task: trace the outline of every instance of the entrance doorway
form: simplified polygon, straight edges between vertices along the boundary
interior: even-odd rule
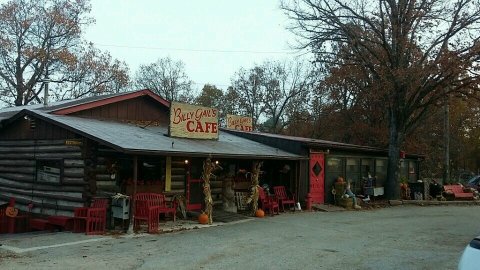
[[[307,199],[307,204],[315,204],[313,203],[323,204],[325,200],[324,183],[324,177],[325,173],[324,166],[324,153],[318,153],[312,152],[310,153],[309,172],[309,192],[307,196],[308,200]]]

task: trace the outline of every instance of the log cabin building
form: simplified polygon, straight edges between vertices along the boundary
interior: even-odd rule
[[[222,170],[215,173],[217,177],[211,181],[212,195],[216,205],[223,204],[222,191],[228,183],[234,183],[235,190],[246,191],[250,185],[249,174],[254,161],[263,161],[260,185],[284,185],[303,204],[309,208],[313,204],[334,203],[331,188],[336,177],[342,176],[353,182],[354,193],[361,194],[363,180],[369,173],[376,177],[376,186],[382,187],[386,177],[387,150],[383,149],[305,138],[255,132],[221,129],[217,139],[210,140],[172,137],[169,129],[171,104],[149,90],[141,90],[72,100],[60,101],[49,106],[37,105],[0,109],[0,204],[14,197],[20,210],[27,210],[27,205],[33,203],[32,213],[43,215],[61,215],[72,216],[74,208],[88,204],[93,197],[109,197],[118,192],[130,195],[135,192],[150,192],[165,193],[170,199],[177,195],[185,196],[188,210],[199,210],[202,206],[203,198],[201,174],[204,160],[208,157],[220,164]],[[418,180],[421,155],[406,155],[402,162],[402,175],[412,182]],[[213,126],[203,128],[212,131]],[[191,129],[202,128],[190,125]],[[189,118],[186,114],[180,118]]]
[[[279,180],[293,190],[298,183],[298,161],[304,157],[224,132],[220,133],[217,140],[205,140],[173,137],[169,136],[169,103],[149,90],[136,91],[58,102],[49,106],[33,105],[0,110],[0,202],[8,202],[11,197],[16,198],[16,207],[25,211],[28,204],[33,203],[32,213],[44,215],[59,215],[72,216],[74,208],[84,206],[94,197],[109,197],[117,192],[132,194],[135,185],[137,192],[163,192],[170,198],[178,194],[187,197],[187,209],[194,210],[200,209],[203,201],[201,173],[204,159],[210,157],[224,169],[216,173],[218,177],[211,182],[213,199],[216,204],[222,204],[222,188],[226,179],[238,182],[237,188],[249,188],[248,175],[254,160],[263,161],[264,178],[271,182]],[[284,167],[293,168],[287,172],[280,171]]]

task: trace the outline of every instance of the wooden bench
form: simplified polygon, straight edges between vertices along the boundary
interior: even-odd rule
[[[48,223],[50,224],[60,231],[64,230],[67,231],[73,231],[74,223],[74,219],[73,217],[63,216],[49,216],[48,219]]]
[[[449,196],[451,197],[453,193],[453,198],[456,199],[469,199],[469,200],[474,198],[474,194],[471,192],[465,192],[463,186],[458,184],[453,184],[455,185],[444,185],[444,196],[448,198]]]
[[[48,220],[36,218],[32,218],[34,219],[30,219],[30,229],[33,230],[41,230],[39,231],[48,230],[52,231],[54,230],[54,226],[48,222]]]
[[[174,200],[168,204],[164,194],[154,193],[137,193],[134,197],[135,203],[134,222],[134,226],[136,230],[138,230],[142,222],[146,222],[148,227],[147,231],[150,233],[154,233],[158,232],[159,218],[159,214],[172,214],[174,223],[176,219],[176,204]]]

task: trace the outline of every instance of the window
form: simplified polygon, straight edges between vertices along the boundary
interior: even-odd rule
[[[140,179],[146,182],[151,182],[164,181],[165,175],[165,159],[161,158],[156,158],[158,159],[145,159],[141,160],[139,168],[139,179]]]
[[[417,181],[416,164],[414,161],[410,161],[408,162],[409,166],[409,175],[408,173],[409,182],[415,182]]]
[[[400,178],[401,180],[405,179],[408,180],[408,161],[404,160],[401,160],[400,163]]]
[[[340,174],[342,174],[343,168],[343,160],[339,158],[329,158],[331,157],[327,158],[327,171],[330,172],[336,172]]]
[[[358,158],[347,158],[346,163],[346,181],[350,181],[351,183],[353,193],[358,194],[360,194],[362,190],[362,182],[360,172],[360,159]]]
[[[326,160],[325,173],[325,189],[330,190],[332,186],[333,186],[336,179],[340,176],[344,177],[344,168],[345,160],[344,158],[327,156]],[[326,201],[332,203],[334,203],[334,199],[332,194],[330,193],[332,192],[326,192]]]
[[[36,160],[37,182],[57,184],[61,184],[63,177],[63,159],[40,159],[42,160]]]
[[[361,171],[362,177],[367,178],[369,173],[373,178],[374,174],[373,171],[373,167],[374,161],[371,159],[362,159],[361,162]]]
[[[377,159],[375,162],[375,175],[371,175],[374,176],[376,179],[376,186],[384,186],[387,174],[387,161],[382,159],[383,160]]]

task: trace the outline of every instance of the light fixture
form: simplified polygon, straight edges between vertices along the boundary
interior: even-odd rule
[[[218,165],[219,163],[218,159],[216,162],[215,160],[215,164]]]
[[[186,158],[184,162],[186,163],[184,164],[186,164],[190,163],[189,162],[188,158],[187,160]]]

